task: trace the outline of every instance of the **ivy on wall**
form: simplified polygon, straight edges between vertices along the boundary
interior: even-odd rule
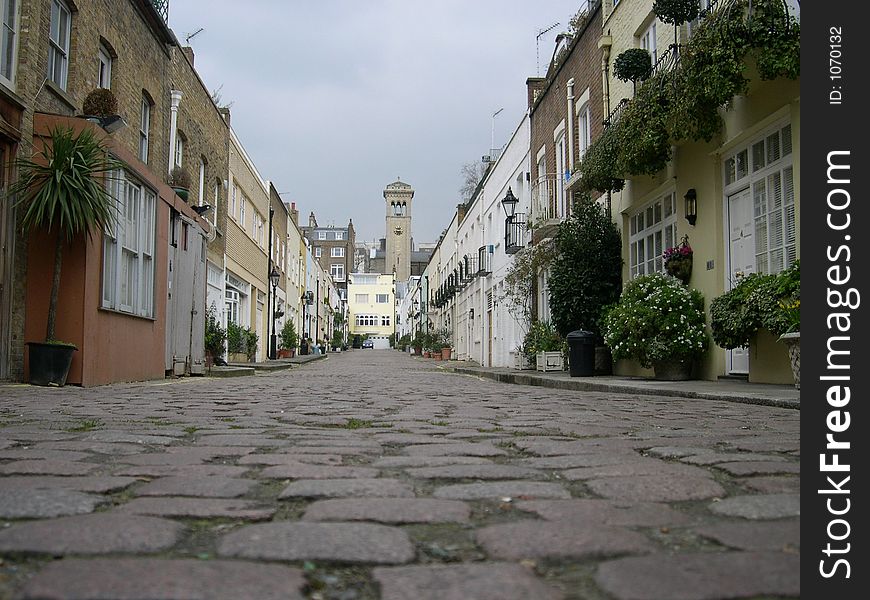
[[[769,80],[781,77],[796,79],[800,74],[800,25],[789,13],[783,0],[724,0],[696,26],[687,44],[679,47],[679,61],[675,68],[656,73],[637,88],[635,98],[623,109],[620,119],[591,144],[580,166],[582,188],[586,190],[615,191],[622,189],[624,177],[654,174],[664,168],[671,157],[671,145],[684,140],[709,141],[720,132],[723,124],[719,108],[729,108],[734,97],[748,91],[747,58],[754,59],[760,79]]]

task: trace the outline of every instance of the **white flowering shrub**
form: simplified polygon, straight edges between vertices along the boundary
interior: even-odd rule
[[[709,338],[706,330],[703,295],[695,289],[689,289],[673,276],[658,273],[635,278],[626,285],[618,303],[605,312],[603,331],[605,342],[610,347],[613,357],[635,359],[644,367],[651,367],[654,361],[673,359],[691,359],[701,356],[708,346]]]

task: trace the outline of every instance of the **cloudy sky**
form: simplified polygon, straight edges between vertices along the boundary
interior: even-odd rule
[[[563,31],[584,0],[427,0],[247,0],[172,0],[168,22],[182,44],[192,33],[189,43],[196,53],[195,66],[209,90],[220,89],[223,103],[231,102],[232,125],[264,179],[272,180],[285,201],[295,201],[304,221],[313,209],[320,225],[344,225],[352,218],[360,241],[384,236],[383,187],[400,177],[416,189],[412,218],[415,242],[433,241],[448,224],[459,198],[462,165],[489,153],[493,120],[495,125],[495,148],[505,145],[526,111],[525,78],[547,71],[556,33]],[[560,24],[539,39],[540,68],[536,56],[536,36],[555,23]],[[494,120],[491,114],[504,109]]]

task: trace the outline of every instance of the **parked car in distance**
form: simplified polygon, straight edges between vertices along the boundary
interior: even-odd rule
[[[372,339],[367,339],[362,342],[362,349],[370,349],[374,347],[374,343]]]

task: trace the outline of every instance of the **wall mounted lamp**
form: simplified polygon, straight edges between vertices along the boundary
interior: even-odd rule
[[[695,188],[689,188],[684,196],[685,204],[685,217],[689,224],[693,226],[695,225],[697,217],[697,194]]]
[[[501,201],[503,208],[507,218],[510,219],[514,216],[518,199],[514,195],[510,186],[506,195]]]

